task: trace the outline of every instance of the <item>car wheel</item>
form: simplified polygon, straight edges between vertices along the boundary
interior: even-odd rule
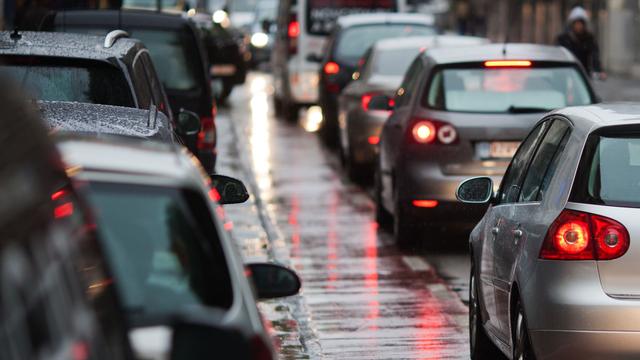
[[[344,155],[344,162],[347,174],[350,179],[354,182],[364,184],[371,180],[367,178],[367,174],[366,167],[358,163],[354,160],[351,149]]]
[[[283,116],[285,120],[292,123],[297,121],[298,119],[298,115],[300,107],[297,104],[284,101],[283,102]]]
[[[535,359],[535,355],[534,355],[530,340],[526,319],[524,315],[524,311],[519,301],[517,301],[515,307],[515,311],[512,322],[513,340],[512,342],[513,346],[513,360],[530,360]]]
[[[273,95],[273,100],[274,112],[276,116],[282,116],[283,114],[283,102],[281,98],[277,96]]]
[[[395,240],[398,246],[403,249],[407,249],[415,244],[415,237],[418,236],[417,227],[412,221],[411,217],[407,214],[405,209],[399,201],[396,195],[394,205],[394,224],[393,222],[394,236]]]
[[[382,183],[381,172],[377,166],[374,177],[374,194],[375,208],[376,220],[379,225],[383,228],[388,229],[393,222],[393,218],[391,214],[385,209],[382,200]]]
[[[481,309],[474,266],[472,262],[471,267],[469,283],[469,339],[471,359],[503,359],[504,355],[499,350],[491,341],[487,335],[481,321]]]

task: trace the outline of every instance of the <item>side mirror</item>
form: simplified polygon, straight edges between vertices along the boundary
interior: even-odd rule
[[[493,197],[493,182],[491,178],[487,177],[476,177],[463,181],[458,187],[456,193],[456,198],[460,201],[467,204],[487,204]]]
[[[388,111],[393,110],[393,99],[385,95],[377,95],[372,97],[369,103],[369,109],[372,110],[379,110]]]
[[[279,264],[271,263],[254,263],[246,265],[251,272],[259,300],[271,299],[295,295],[298,293],[301,287],[301,281],[297,274],[292,270]]]
[[[311,53],[307,56],[306,60],[313,63],[321,63],[322,61],[323,60],[321,55],[313,53]]]
[[[243,203],[248,200],[249,194],[244,184],[240,180],[227,176],[215,174],[211,175],[212,185],[218,192],[220,196],[219,204],[232,204]]]
[[[180,137],[185,146],[194,154],[197,152],[197,137],[201,127],[200,120],[197,114],[187,110],[181,109],[177,117],[176,124],[176,132]]]

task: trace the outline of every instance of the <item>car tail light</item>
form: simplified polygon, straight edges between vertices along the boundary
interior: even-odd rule
[[[216,134],[215,123],[213,117],[201,117],[201,129],[198,135],[198,149],[203,150],[207,150],[214,149],[216,144]]]
[[[368,143],[372,145],[376,145],[379,144],[380,140],[381,139],[377,136],[369,136],[367,139]]]
[[[414,207],[429,208],[434,208],[438,206],[439,204],[440,203],[436,200],[413,200],[412,203]]]
[[[457,131],[451,124],[436,120],[416,118],[412,122],[410,129],[410,139],[415,142],[421,144],[438,144],[449,145],[455,143],[458,139]]]
[[[625,254],[628,249],[630,241],[627,229],[620,223],[612,219],[597,215],[571,210],[563,210],[550,227],[548,231],[540,253],[540,258],[554,260],[609,260],[617,258]]]
[[[69,193],[65,190],[60,190],[55,192],[51,195],[51,199],[54,203],[53,215],[55,219],[66,218],[73,215],[74,209],[74,204],[69,199]]]
[[[361,96],[361,106],[364,111],[368,111],[369,109],[369,104],[371,100],[375,94],[367,93]]]
[[[330,61],[326,63],[323,68],[324,73],[328,75],[333,75],[338,74],[340,70],[340,66],[336,62]]]
[[[271,349],[265,342],[266,341],[257,335],[252,338],[251,343],[251,358],[254,360],[273,360]]]
[[[501,67],[530,67],[532,66],[532,62],[528,60],[490,60],[484,62],[484,66],[488,68]]]
[[[287,31],[289,42],[289,54],[294,55],[298,52],[298,38],[300,34],[300,25],[296,14],[292,14],[288,25]]]

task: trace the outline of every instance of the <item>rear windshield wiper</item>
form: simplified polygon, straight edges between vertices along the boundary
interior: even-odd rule
[[[550,109],[539,107],[521,107],[512,105],[508,109],[507,107],[507,112],[512,113],[535,113],[546,112],[550,111]]]

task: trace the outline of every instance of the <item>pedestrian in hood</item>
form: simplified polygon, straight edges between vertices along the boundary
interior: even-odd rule
[[[588,29],[589,18],[585,9],[579,6],[575,6],[571,11],[567,20],[567,30],[557,37],[557,44],[564,47],[573,53],[582,64],[587,72],[587,73],[592,74],[596,73],[602,80],[606,79],[606,73],[602,71],[599,54],[599,48],[596,40],[593,34]]]

